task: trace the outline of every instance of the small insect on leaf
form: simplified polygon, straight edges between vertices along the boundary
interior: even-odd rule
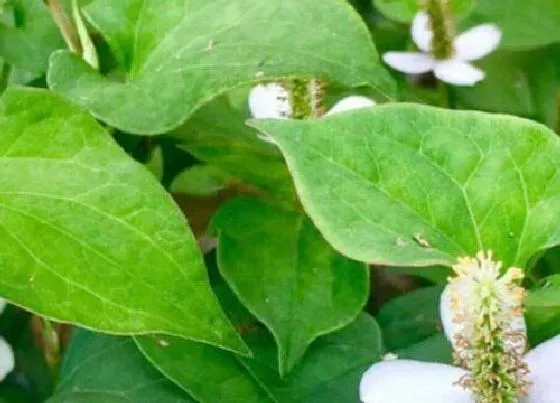
[[[413,237],[414,239],[421,247],[426,248],[431,248],[431,244],[420,234],[415,234]]]

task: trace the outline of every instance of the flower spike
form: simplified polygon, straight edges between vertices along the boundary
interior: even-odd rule
[[[492,251],[477,253],[475,258],[468,257],[460,258],[453,269],[456,276],[449,279],[449,284],[442,298],[444,304],[448,304],[451,310],[452,330],[446,329],[454,346],[456,363],[469,372],[457,382],[461,385],[472,390],[477,402],[518,402],[518,397],[527,394],[528,386],[527,376],[528,368],[523,359],[526,343],[526,335],[524,323],[520,327],[519,322],[523,314],[523,301],[526,291],[514,282],[523,279],[523,272],[520,268],[511,267],[501,274],[501,262],[492,261]],[[442,313],[444,321],[449,319]]]

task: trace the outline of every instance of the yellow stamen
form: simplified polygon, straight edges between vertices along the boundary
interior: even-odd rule
[[[523,312],[523,300],[525,296],[525,290],[514,282],[523,279],[523,270],[511,266],[501,275],[501,262],[492,261],[492,251],[477,253],[475,258],[469,257],[459,258],[457,264],[452,267],[456,276],[449,279],[450,303],[454,323],[460,325],[461,331],[455,337],[454,345],[456,362],[470,372],[467,376],[457,382],[462,385],[471,389],[478,403],[509,403],[517,402],[519,397],[525,393],[528,383],[526,379],[527,367],[523,360],[526,335],[511,326],[519,320]]]

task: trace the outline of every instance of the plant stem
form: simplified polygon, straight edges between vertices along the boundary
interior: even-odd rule
[[[59,0],[43,0],[49,9],[49,10],[54,21],[58,27],[69,49],[73,52],[79,54],[81,53],[81,47],[78,33],[76,28],[67,15]]]
[[[43,343],[45,358],[55,378],[58,376],[58,370],[60,362],[60,342],[58,333],[54,327],[51,321],[45,318],[41,318],[43,326]]]
[[[447,60],[453,56],[453,47],[454,29],[452,17],[447,0],[428,0],[426,3],[426,11],[430,18],[429,20],[433,34],[432,45],[432,52],[436,59],[443,60]]]

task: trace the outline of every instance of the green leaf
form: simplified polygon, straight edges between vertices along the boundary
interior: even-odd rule
[[[242,366],[237,355],[202,344],[162,335],[135,337],[136,344],[154,366],[163,372],[167,377],[175,382],[199,401],[204,402],[236,403],[241,402],[273,402],[262,387]],[[221,303],[225,308],[229,318],[236,326],[242,334],[254,331],[258,325],[256,321],[227,286],[223,281],[213,288]]]
[[[286,379],[280,379],[273,358],[276,353],[272,342],[260,337],[256,333],[253,341],[249,339],[248,342],[256,356],[255,360],[242,360],[250,371],[280,403],[296,402],[307,403],[340,402],[359,402],[358,392],[361,375],[369,366],[381,358],[382,351],[381,334],[377,324],[369,315],[363,314],[354,323],[339,331],[325,336],[319,339],[310,347],[303,360]]]
[[[422,2],[417,0],[372,0],[376,8],[388,18],[403,23],[411,22],[416,14],[420,11]],[[452,0],[449,1],[453,14],[456,15],[464,14],[470,10],[473,2],[472,0]]]
[[[474,87],[454,87],[452,91],[456,108],[475,109],[512,114],[529,118],[543,122],[554,129],[558,121],[558,108],[556,102],[556,94],[560,88],[560,68],[556,62],[560,56],[560,47],[552,46],[547,48],[524,52],[497,52],[479,62],[479,67],[486,73],[486,78]]]
[[[182,214],[147,169],[131,160],[100,125],[85,112],[47,91],[26,89],[13,89],[6,92],[0,104],[0,175],[3,179],[0,188],[0,272],[0,295],[29,310],[61,322],[69,322],[116,334],[168,333],[242,352],[247,350],[221,310],[209,287],[205,268],[200,253]]]
[[[539,278],[550,276],[548,275],[560,274],[560,247],[555,247],[550,249],[549,249],[541,255],[537,255],[538,258],[533,269],[533,277],[541,277]]]
[[[166,337],[163,345],[158,337],[148,336],[137,337],[136,340],[141,349],[156,366],[171,379],[203,403],[220,402],[228,403],[241,402],[316,403],[329,401],[336,402],[358,402],[358,386],[361,375],[372,363],[380,359],[382,351],[381,336],[378,326],[372,318],[363,314],[354,323],[339,331],[320,338],[313,343],[304,358],[290,375],[283,379],[278,376],[276,357],[277,353],[275,343],[272,337],[262,329],[252,330],[247,337],[247,341],[255,353],[255,358],[243,358],[199,344],[175,338]]]
[[[30,401],[25,391],[20,388],[16,387],[0,385],[0,403],[20,403]]]
[[[278,345],[279,370],[282,375],[291,371],[312,341],[319,336],[333,331],[348,324],[356,318],[367,301],[369,286],[369,272],[366,265],[348,259],[340,255],[327,244],[309,220],[302,213],[285,211],[265,202],[254,199],[236,199],[223,206],[214,217],[211,225],[212,231],[218,234],[218,264],[222,275],[241,301],[273,334]]]
[[[66,52],[53,53],[48,79],[50,87],[90,110],[94,115],[110,125],[131,133],[156,134],[168,131],[180,125],[205,103],[223,93],[244,84],[297,76],[327,79],[349,87],[370,86],[388,97],[393,96],[394,84],[388,73],[381,66],[369,33],[358,14],[343,0],[324,0],[305,3],[298,0],[271,1],[253,0],[130,0],[124,1],[96,0],[82,10],[89,20],[106,39],[120,64],[128,73],[125,82],[112,81],[100,75],[78,57]]]
[[[146,167],[160,183],[164,176],[164,158],[162,148],[159,146],[157,146],[152,150],[148,160],[145,164]]]
[[[188,403],[195,402],[187,394],[167,379],[149,364],[138,350],[131,338],[106,335],[93,333],[79,328],[74,333],[61,369],[59,383],[54,396],[50,399],[48,403],[131,402],[145,403],[160,402]]]
[[[452,265],[458,256],[473,255],[478,251],[492,249],[496,258],[508,265],[523,266],[537,252],[560,243],[560,181],[560,141],[552,131],[536,123],[518,118],[474,112],[452,111],[411,104],[390,104],[342,114],[314,121],[251,121],[252,125],[275,138],[283,152],[305,209],[328,241],[348,257],[372,263],[406,266]]]
[[[429,362],[437,362],[447,364],[453,364],[453,349],[451,344],[443,333],[437,333],[429,337],[416,343],[409,345],[403,349],[397,350],[395,352],[399,359],[404,359]]]
[[[8,63],[38,76],[47,71],[49,55],[55,50],[65,48],[65,44],[59,31],[52,19],[48,9],[42,1],[32,0],[9,0],[14,13],[14,25],[0,23],[0,57],[4,58]]]
[[[175,193],[182,193],[201,196],[206,196],[215,194],[227,187],[228,187],[232,180],[231,176],[215,166],[209,165],[196,165],[186,169],[175,178],[171,186],[171,191]]]
[[[544,279],[540,287],[530,291],[525,300],[526,312],[526,318],[528,325],[529,338],[533,344],[537,344],[555,336],[560,333],[560,275],[553,275]]]
[[[440,297],[443,287],[429,287],[417,290],[396,298],[384,304],[376,318],[382,330],[386,348],[390,351],[395,351],[419,342],[441,332],[440,311],[439,313]]]
[[[533,0],[529,2],[524,0],[506,0],[502,1],[490,0],[476,0],[472,12],[462,25],[466,27],[488,22],[497,24],[503,32],[501,47],[510,48],[527,48],[541,46],[560,41],[560,8],[558,0]]]
[[[274,402],[257,381],[248,373],[235,355],[225,351],[216,349],[202,344],[191,342],[176,338],[148,336],[135,338],[139,347],[152,363],[168,377],[201,402],[211,402],[230,403],[245,402],[249,403]]]
[[[217,99],[198,110],[190,120],[173,132],[174,137],[181,141],[181,147],[202,161],[210,164],[235,177],[264,191],[277,199],[290,202],[295,201],[296,197],[291,178],[280,153],[276,147],[259,139],[257,131],[245,125],[245,121],[249,118],[248,111],[235,109],[231,104],[231,97],[224,96]],[[246,104],[248,93],[244,91]]]
[[[543,284],[537,289],[533,291],[526,297],[525,304],[529,306],[552,307],[560,307],[560,275],[552,275],[543,280]]]

